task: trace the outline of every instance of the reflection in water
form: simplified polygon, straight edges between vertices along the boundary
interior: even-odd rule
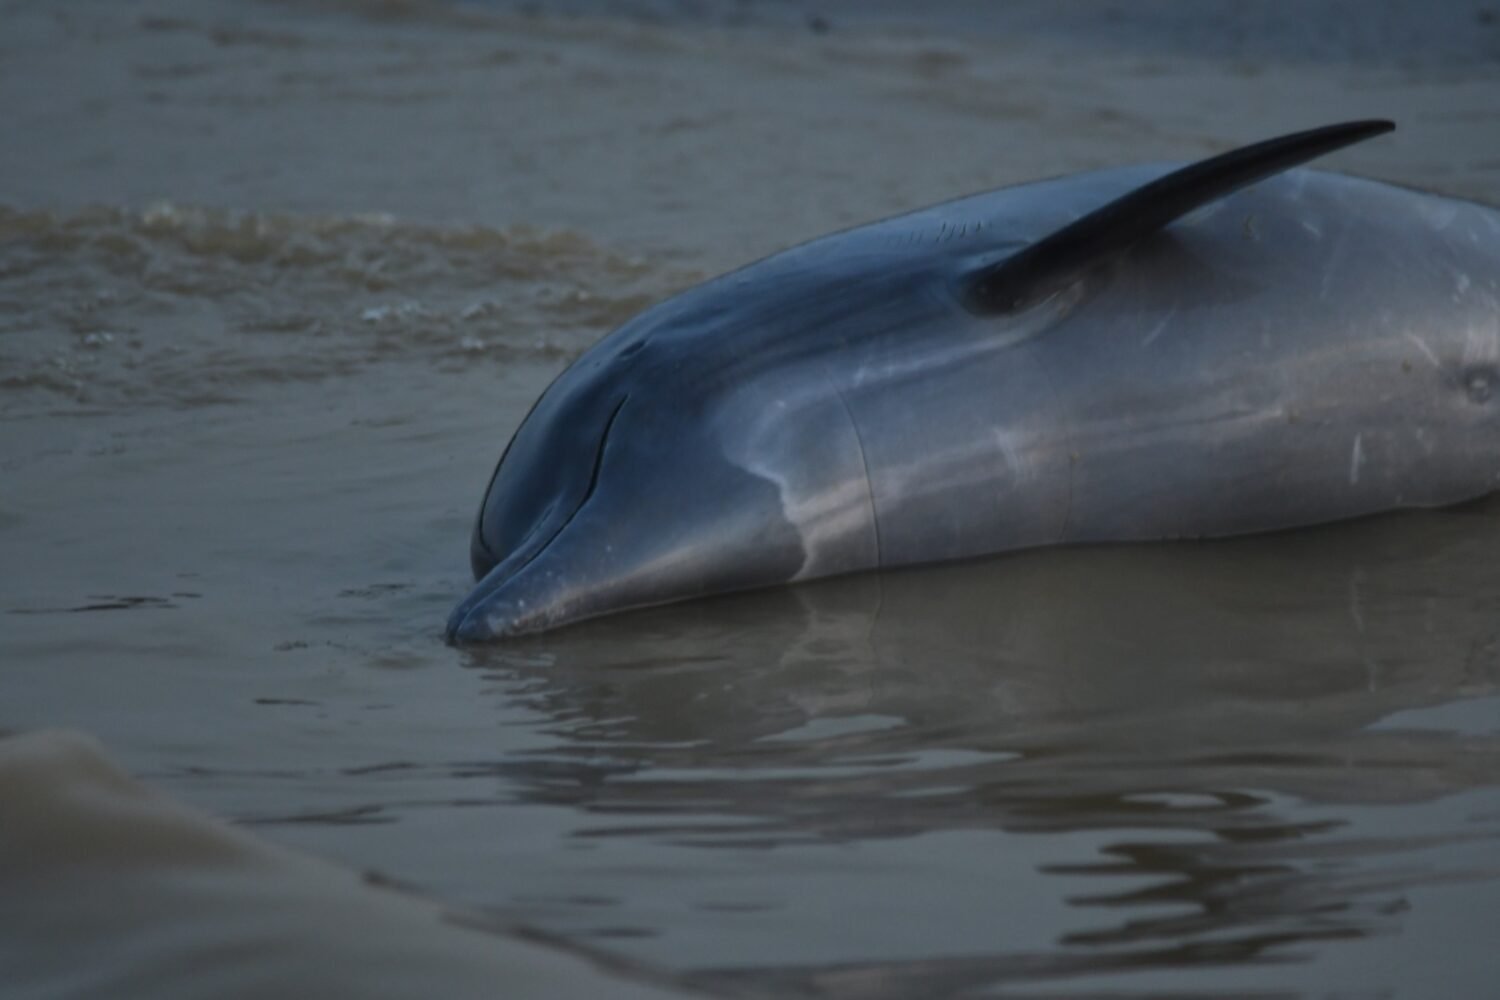
[[[1399,931],[1408,888],[1500,872],[1431,848],[1494,843],[1500,815],[1436,824],[1414,805],[1486,787],[1500,772],[1500,727],[1445,733],[1442,722],[1373,724],[1403,710],[1494,694],[1500,673],[1500,617],[1483,584],[1500,556],[1500,526],[1492,503],[1454,512],[1389,517],[1318,531],[1205,545],[1067,550],[816,584],[634,614],[472,654],[474,667],[531,685],[523,698],[554,721],[560,747],[494,765],[528,802],[573,806],[596,818],[580,837],[649,840],[702,867],[705,849],[761,852],[758,907],[785,912],[779,935],[793,935],[817,880],[797,877],[799,853],[859,846],[866,868],[844,885],[867,888],[912,926],[951,924],[980,909],[923,894],[903,910],[902,894],[966,871],[995,889],[992,919],[1014,921],[1026,873],[1060,909],[1020,915],[1030,931],[995,934],[993,948],[915,949],[912,959],[876,948],[783,949],[762,961],[726,962],[678,952],[674,959],[720,987],[744,982],[828,995],[934,995],[1019,978],[1277,961],[1305,956],[1307,944]],[[879,905],[857,919],[885,920]]]

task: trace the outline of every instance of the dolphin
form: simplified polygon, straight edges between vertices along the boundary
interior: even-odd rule
[[[508,443],[484,496],[470,546],[476,588],[451,614],[446,635],[454,643],[515,636],[631,608],[877,568],[956,560],[1048,545],[1221,537],[1320,524],[1400,508],[1451,505],[1500,490],[1500,209],[1344,175],[1299,169],[1303,162],[1395,127],[1373,119],[1332,125],[1257,143],[1189,165],[1137,165],[1007,187],[816,239],[695,287],[642,313],[599,341],[549,385]]]

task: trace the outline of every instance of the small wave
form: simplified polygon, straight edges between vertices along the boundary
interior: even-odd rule
[[[697,277],[598,244],[582,233],[527,227],[439,226],[374,215],[343,217],[235,211],[161,203],[140,211],[106,206],[66,214],[0,208],[0,412],[58,403],[59,396],[91,407],[145,404],[192,405],[233,401],[258,384],[314,380],[350,374],[376,362],[566,361],[632,314]]]

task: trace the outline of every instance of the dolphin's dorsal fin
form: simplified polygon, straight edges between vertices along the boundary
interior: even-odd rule
[[[966,282],[967,305],[976,312],[988,314],[1014,311],[1035,302],[1075,282],[1094,267],[1197,208],[1265,178],[1345,146],[1394,130],[1394,123],[1384,120],[1360,120],[1299,132],[1256,143],[1183,167],[1128,193],[1002,260],[971,275]]]

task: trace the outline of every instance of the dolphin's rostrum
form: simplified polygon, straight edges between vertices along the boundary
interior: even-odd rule
[[[1493,208],[1346,176],[1289,168],[1393,126],[1368,120],[1295,133],[1185,166],[1135,166],[1022,185],[963,199],[813,241],[701,285],[646,311],[603,339],[552,382],[509,443],[482,504],[470,551],[478,584],[448,621],[452,641],[524,634],[624,609],[822,576],[1068,543],[1214,537],[1322,523],[1401,507],[1448,505],[1500,488],[1500,215]]]

